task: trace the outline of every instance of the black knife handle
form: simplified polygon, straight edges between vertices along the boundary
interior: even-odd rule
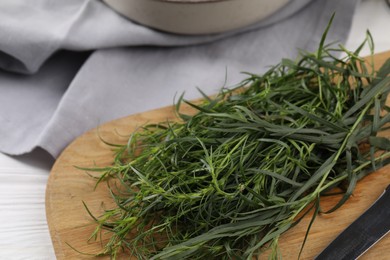
[[[378,199],[372,204],[370,208],[366,211],[340,234],[335,240],[330,243],[331,244],[314,259],[318,260],[351,260],[356,259],[367,251],[372,246],[389,232],[390,228],[390,184]]]

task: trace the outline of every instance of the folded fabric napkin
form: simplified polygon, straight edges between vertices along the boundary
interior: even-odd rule
[[[242,71],[261,73],[285,57],[294,58],[300,49],[314,51],[331,16],[335,11],[336,16],[328,36],[328,42],[337,41],[343,43],[347,37],[358,0],[292,0],[275,14],[255,24],[242,29],[216,35],[188,36],[165,33],[136,24],[118,14],[99,0],[69,0],[65,1],[45,0],[5,0],[0,2],[0,109],[0,152],[16,155],[26,153],[37,147],[42,147],[55,157],[75,138],[87,130],[107,121],[131,114],[172,104],[174,95],[185,91],[187,99],[199,97],[196,86],[209,94],[215,93],[223,86],[231,86],[244,78]]]

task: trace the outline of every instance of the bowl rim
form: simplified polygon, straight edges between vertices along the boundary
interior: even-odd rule
[[[182,4],[208,4],[220,2],[235,1],[240,1],[238,0],[148,0],[151,1],[167,3]],[[144,1],[146,0],[142,0]]]
[[[102,0],[109,6],[119,13],[131,20],[147,27],[165,32],[186,35],[197,35],[216,34],[234,30],[254,23],[270,15],[278,10],[292,0],[277,0],[273,1],[267,0],[129,0],[125,1],[121,0]],[[256,8],[252,8],[259,4],[264,4],[268,7],[260,11]],[[239,10],[241,14],[237,16]]]

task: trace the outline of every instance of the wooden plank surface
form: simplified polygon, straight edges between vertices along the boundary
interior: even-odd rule
[[[107,187],[104,183],[94,190],[95,180],[73,166],[105,166],[112,163],[112,150],[99,139],[97,129],[93,129],[79,137],[66,148],[57,160],[51,171],[47,185],[46,196],[46,214],[51,236],[57,259],[93,259],[92,254],[100,252],[102,248],[100,242],[87,242],[88,238],[93,232],[95,225],[81,202],[85,201],[92,213],[99,215],[103,206],[109,208],[113,203],[108,191]],[[370,206],[390,183],[390,165],[366,177],[359,182],[350,200],[334,214],[322,215],[318,216],[312,227],[304,250],[301,259],[312,259],[325,247],[344,229]],[[129,135],[136,127],[149,122],[158,122],[174,118],[173,107],[167,107],[130,116],[109,122],[99,127],[99,133],[107,142],[124,143],[127,139],[116,134]],[[296,259],[311,216],[307,216],[295,227],[281,236],[280,243],[283,259]],[[389,259],[390,251],[390,236],[386,236],[360,259]],[[375,55],[375,63],[378,67],[390,56],[390,52]],[[337,196],[324,199],[322,207],[329,208],[337,202]],[[71,247],[85,253],[81,254]],[[110,259],[104,257],[98,259]]]

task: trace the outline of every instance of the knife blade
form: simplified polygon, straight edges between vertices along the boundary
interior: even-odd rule
[[[350,260],[359,258],[363,254],[390,231],[390,184],[375,202],[359,217],[330,243],[314,260],[332,260],[336,259],[341,260]]]

